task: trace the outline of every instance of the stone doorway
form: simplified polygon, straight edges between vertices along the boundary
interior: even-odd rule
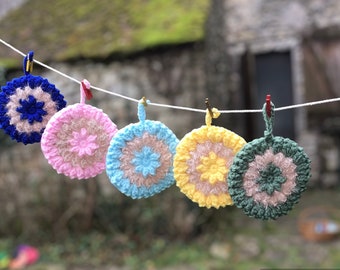
[[[276,107],[287,106],[294,103],[291,54],[288,49],[287,51],[258,53],[253,54],[248,51],[244,54],[242,64],[242,80],[244,101],[246,108],[262,108],[267,94],[271,95],[272,100]],[[295,123],[293,110],[276,112],[274,127],[274,135],[295,139]],[[264,123],[262,114],[248,114],[245,116],[246,130],[246,136],[248,140],[254,138],[263,137]]]

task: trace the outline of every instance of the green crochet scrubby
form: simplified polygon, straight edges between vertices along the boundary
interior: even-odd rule
[[[266,111],[266,103],[263,108],[263,115],[266,125],[266,129],[263,137],[254,140],[246,144],[238,153],[235,157],[228,176],[228,190],[234,203],[238,208],[242,208],[246,215],[264,220],[277,218],[288,213],[299,200],[302,192],[306,189],[307,183],[310,177],[310,160],[302,148],[295,142],[287,138],[272,135],[274,116],[274,105],[271,103],[271,116],[269,117]]]

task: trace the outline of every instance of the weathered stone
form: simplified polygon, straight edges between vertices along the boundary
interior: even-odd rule
[[[322,186],[326,188],[330,188],[338,186],[339,182],[339,174],[336,172],[329,172],[325,173],[322,173],[320,177],[321,178],[321,182]]]
[[[210,254],[214,257],[220,259],[226,260],[230,258],[231,252],[231,246],[229,243],[225,243],[216,242],[212,243],[209,249]]]
[[[259,255],[261,251],[259,244],[258,239],[254,237],[246,235],[239,234],[234,237],[234,242],[235,244],[234,249],[235,249],[237,253],[238,259],[243,260],[245,260],[253,258]]]
[[[193,46],[190,51],[185,48],[167,52],[151,54],[137,58],[133,61],[129,60],[107,64],[97,63],[89,63],[85,64],[81,62],[73,65],[66,64],[51,64],[57,69],[73,77],[81,79],[85,78],[94,86],[138,100],[144,96],[152,102],[166,104],[189,107],[204,107],[204,81],[202,47]],[[93,90],[94,98],[86,103],[99,107],[112,118],[120,129],[131,122],[137,122],[137,104],[123,98]],[[201,124],[204,124],[204,114],[186,112],[154,106],[149,106],[146,111],[148,119],[162,121],[180,137],[197,126],[196,119],[200,119]],[[64,94],[68,104],[79,102],[79,85],[53,72],[45,70],[42,75],[55,83],[58,89]]]

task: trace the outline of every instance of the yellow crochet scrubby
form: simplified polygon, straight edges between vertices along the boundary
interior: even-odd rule
[[[213,118],[217,118],[220,114],[216,108],[211,109],[207,109],[206,117],[205,121],[206,125],[192,131],[184,136],[177,146],[174,161],[174,175],[176,184],[185,195],[194,202],[198,203],[199,207],[216,208],[223,207],[234,204],[228,192],[227,179],[229,169],[236,154],[246,143],[244,139],[233,132],[221,127],[211,125]]]

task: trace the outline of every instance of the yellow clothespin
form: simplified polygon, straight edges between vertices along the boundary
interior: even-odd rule
[[[25,74],[28,74],[32,72],[33,70],[33,58],[34,52],[32,51],[30,51],[25,58]]]
[[[147,100],[145,96],[143,96],[141,100],[141,102],[145,107],[149,104],[147,104]]]
[[[207,112],[205,117],[205,121],[207,126],[211,126],[212,122],[213,117],[214,118],[218,118],[220,116],[220,112],[215,108],[211,108],[211,106],[210,106],[208,98],[206,98],[205,103],[207,108]]]

